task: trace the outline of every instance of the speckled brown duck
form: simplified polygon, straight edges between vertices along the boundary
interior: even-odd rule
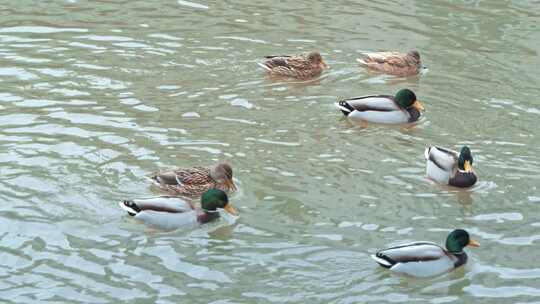
[[[214,166],[206,167],[178,168],[162,170],[151,175],[151,177],[154,181],[156,186],[170,194],[193,198],[198,197],[208,190],[214,188],[219,189],[227,193],[236,191],[236,187],[233,180],[233,171],[231,166],[226,163],[220,163]]]
[[[412,50],[406,53],[392,52],[383,52],[365,53],[362,58],[356,59],[361,65],[366,67],[370,70],[382,73],[398,76],[408,76],[417,75],[422,68],[422,66],[419,52],[416,50]]]
[[[308,79],[318,76],[322,73],[323,69],[328,68],[319,52],[311,52],[306,54],[301,54],[290,56],[265,56],[266,60],[262,63],[257,63],[263,68],[272,76],[291,77],[289,78]]]

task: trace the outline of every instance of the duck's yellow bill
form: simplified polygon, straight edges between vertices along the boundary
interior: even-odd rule
[[[424,111],[424,108],[422,104],[419,100],[416,100],[412,105],[412,107],[416,108],[419,111]]]
[[[464,163],[464,168],[465,172],[469,173],[472,172],[472,166],[469,160],[466,160]]]
[[[237,210],[233,207],[231,203],[228,203],[224,208],[225,211],[232,215],[237,216],[238,214]]]
[[[480,247],[480,243],[474,240],[470,240],[468,244],[468,246],[473,247]]]

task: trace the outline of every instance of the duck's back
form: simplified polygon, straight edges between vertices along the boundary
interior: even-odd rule
[[[211,188],[223,188],[214,181],[210,175],[210,169],[205,167],[192,167],[194,168],[180,169],[173,169],[161,171],[154,174],[152,178],[155,182],[156,186],[163,190],[175,195],[179,195],[189,197],[197,197]]]

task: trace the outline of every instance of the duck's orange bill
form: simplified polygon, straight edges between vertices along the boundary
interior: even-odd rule
[[[324,62],[325,61],[321,59],[321,60],[320,64],[325,68],[329,68],[329,66]]]
[[[225,181],[225,185],[230,189],[233,191],[236,191],[237,189],[237,188],[233,180],[231,179],[229,179]]]
[[[474,240],[470,240],[468,244],[468,246],[473,247],[480,247],[480,243],[478,243],[478,242]]]
[[[232,215],[237,216],[238,214],[237,210],[233,207],[231,203],[228,203],[224,208],[225,211]]]
[[[419,100],[416,100],[412,105],[412,107],[416,108],[419,111],[424,111],[424,108],[422,104]]]

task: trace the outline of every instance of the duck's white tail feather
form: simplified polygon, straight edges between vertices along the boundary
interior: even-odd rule
[[[336,105],[335,106],[345,114],[345,113],[349,113],[353,111],[351,109],[346,107],[347,106],[344,106],[343,102],[338,102],[334,104]]]
[[[368,65],[366,61],[365,60],[361,58],[357,58],[356,60],[359,64],[363,66],[367,66]]]
[[[257,63],[258,65],[267,71],[271,71],[271,69],[269,67],[262,63],[258,62]]]
[[[126,203],[130,201],[120,201],[119,204],[120,208],[127,212],[129,214],[133,216],[137,214],[138,212],[138,211],[134,209],[127,204]]]
[[[429,154],[431,147],[429,147],[425,149],[424,154],[425,159],[428,160],[429,158]]]
[[[371,255],[371,258],[377,262],[379,264],[380,264],[385,267],[389,267],[388,268],[392,266],[392,264],[388,262],[388,261],[378,257],[375,255]]]

